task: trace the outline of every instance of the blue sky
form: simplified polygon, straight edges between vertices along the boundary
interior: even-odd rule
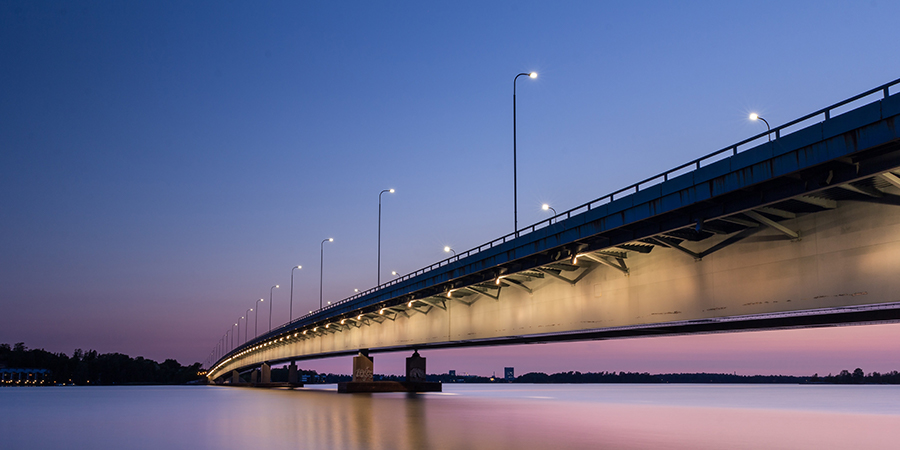
[[[382,189],[397,188],[383,198],[382,277],[409,272],[443,258],[443,246],[466,250],[512,231],[511,91],[514,74],[535,70],[541,76],[518,82],[518,189],[520,226],[546,218],[542,202],[562,211],[762,131],[746,114],[756,110],[774,126],[899,77],[896,25],[900,4],[889,2],[359,2],[144,2],[10,2],[0,4],[0,219],[0,341],[70,353],[76,347],[201,362],[222,333],[276,283],[274,322],[286,321],[290,267],[303,264],[295,279],[295,311],[309,310],[318,303],[319,243],[334,236],[325,249],[324,298],[332,302],[375,285],[377,196]],[[524,359],[576,367],[584,362],[551,357],[561,346],[526,347]],[[748,371],[791,372],[759,355]],[[720,357],[700,354],[687,358],[698,367],[714,366]],[[673,345],[689,353],[718,336]],[[893,347],[880,370],[890,370],[900,352]],[[811,360],[808,372],[842,369]],[[606,370],[631,370],[608,355]],[[466,362],[465,350],[445,355],[445,359]],[[590,343],[599,351],[625,344]],[[487,373],[487,360],[469,371]],[[656,369],[675,367],[658,358]]]

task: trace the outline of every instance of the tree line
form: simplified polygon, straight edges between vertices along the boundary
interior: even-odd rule
[[[866,374],[860,367],[851,372],[843,370],[837,375],[830,375],[821,378],[817,373],[812,376],[762,375],[745,375],[714,373],[681,373],[657,374],[630,372],[602,372],[596,373],[566,372],[549,374],[538,372],[528,373],[515,378],[515,383],[569,383],[573,384],[584,383],[708,383],[765,384],[779,383],[784,384],[900,384],[900,372],[894,371],[882,374],[877,372]]]
[[[63,353],[54,353],[39,349],[27,349],[24,343],[20,342],[11,347],[7,344],[0,344],[0,367],[46,369],[51,370],[54,383],[59,384],[91,385],[148,384],[183,384],[201,378],[201,364],[197,363],[187,366],[183,366],[173,359],[167,359],[161,363],[141,357],[134,358],[118,353],[99,354],[94,350],[76,349],[70,357]]]

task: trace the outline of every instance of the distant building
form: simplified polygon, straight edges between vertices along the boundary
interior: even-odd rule
[[[510,382],[515,380],[514,369],[513,367],[505,367],[504,372],[504,378],[506,381],[510,381]]]
[[[29,385],[33,386],[42,385],[52,385],[52,372],[46,369],[12,368],[4,368],[0,370],[0,386],[5,385]]]
[[[449,376],[454,377],[456,376],[456,370],[449,370]]]

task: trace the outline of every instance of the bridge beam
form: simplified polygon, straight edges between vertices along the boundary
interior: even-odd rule
[[[800,240],[800,233],[792,230],[770,219],[755,211],[745,211],[744,214],[753,219],[772,228],[777,230],[782,233],[788,236],[794,240]]]

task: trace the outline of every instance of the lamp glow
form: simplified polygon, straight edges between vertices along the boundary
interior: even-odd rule
[[[538,74],[535,72],[531,72],[530,74],[529,72],[529,77],[533,79],[537,78]]]

